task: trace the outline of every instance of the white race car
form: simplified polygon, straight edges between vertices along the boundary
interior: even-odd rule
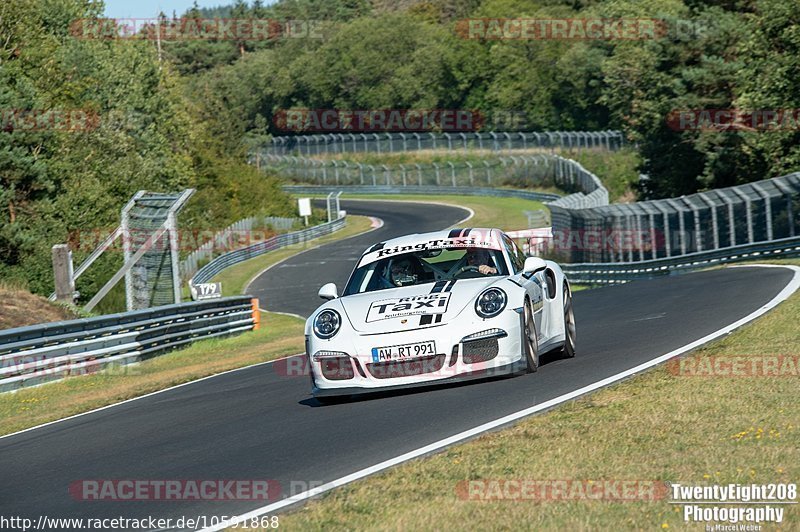
[[[340,297],[333,282],[321,287],[318,296],[329,301],[320,306],[306,322],[305,336],[314,396],[325,402],[326,398],[387,389],[414,387],[512,373],[537,371],[540,353],[557,350],[565,357],[574,357],[576,329],[569,284],[558,264],[535,257],[526,257],[508,236],[498,229],[455,229],[401,237],[373,245],[362,254]]]

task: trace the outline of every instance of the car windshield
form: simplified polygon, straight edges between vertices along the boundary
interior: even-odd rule
[[[361,266],[355,270],[345,288],[343,295],[348,295],[401,287],[433,283],[437,281],[476,278],[509,274],[500,250],[480,248],[453,248],[411,252],[389,256]]]

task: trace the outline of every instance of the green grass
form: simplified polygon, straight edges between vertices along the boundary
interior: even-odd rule
[[[703,524],[684,524],[680,505],[668,504],[668,500],[617,502],[599,500],[543,501],[478,501],[461,499],[455,490],[461,481],[486,479],[571,480],[635,480],[658,483],[670,481],[695,485],[797,482],[800,477],[800,390],[797,376],[738,378],[677,376],[662,365],[645,373],[499,431],[336,490],[280,519],[282,530],[446,530],[450,529],[497,530],[606,530],[703,529]],[[694,358],[725,355],[782,354],[800,356],[800,329],[796,326],[800,310],[800,293],[796,293],[770,313],[693,353]],[[800,510],[787,505],[781,530],[800,530]],[[774,263],[800,263],[796,260]]]
[[[460,225],[475,227],[495,227],[505,230],[516,230],[528,228],[528,219],[524,211],[544,210],[549,217],[549,212],[543,203],[519,198],[505,198],[474,196],[442,195],[350,195],[343,194],[342,198],[351,199],[374,199],[400,201],[434,202],[466,207],[474,210],[474,216]]]
[[[624,148],[616,152],[584,151],[564,155],[579,162],[587,169],[599,177],[609,192],[609,199],[610,203],[635,201],[637,197],[635,186],[638,182],[638,168],[642,162],[640,154],[632,148]]]

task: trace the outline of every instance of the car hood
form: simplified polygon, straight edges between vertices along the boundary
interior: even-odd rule
[[[473,306],[478,295],[487,288],[501,281],[499,277],[458,280],[454,282],[441,282],[408,287],[390,289],[342,297],[339,301],[353,329],[361,334],[375,334],[401,331],[443,325],[454,319],[466,308]]]

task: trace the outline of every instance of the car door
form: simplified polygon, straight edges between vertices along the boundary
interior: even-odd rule
[[[524,266],[525,259],[525,255],[513,241],[508,236],[504,234],[502,240],[514,274],[513,278],[525,289],[531,302],[533,309],[533,314],[538,338],[541,340],[545,324],[543,321],[545,313],[543,312],[544,298],[544,294],[547,287],[544,272],[538,272],[529,276],[523,275],[522,271]]]

